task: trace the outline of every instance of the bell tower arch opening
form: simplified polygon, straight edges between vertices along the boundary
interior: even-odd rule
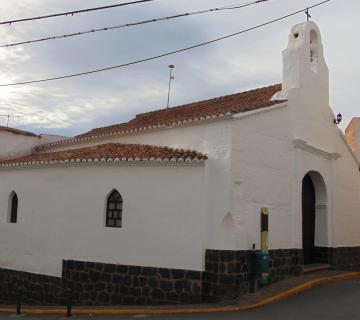
[[[319,51],[319,38],[318,34],[316,30],[312,29],[310,32],[310,56],[311,70],[316,73],[318,72],[317,63],[318,65]]]

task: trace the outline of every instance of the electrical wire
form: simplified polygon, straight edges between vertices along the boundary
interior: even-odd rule
[[[53,36],[46,37],[32,40],[22,41],[10,44],[0,45],[0,48],[7,48],[22,45],[40,42],[52,40],[61,39],[95,33],[104,31],[108,31],[118,29],[152,23],[184,17],[202,14],[222,11],[227,10],[234,10],[265,2],[271,0],[258,0],[254,1],[240,4],[231,5],[223,7],[214,8],[197,11],[195,11],[164,17],[151,19],[135,22],[125,24],[106,27],[94,29],[78,32],[61,35]]]
[[[0,87],[14,86],[28,84],[38,83],[70,78],[92,74],[101,72],[125,67],[149,61],[154,60],[175,54],[183,52],[204,46],[233,37],[257,29],[302,13],[306,10],[306,8],[299,10],[275,19],[273,19],[258,25],[230,34],[208,41],[180,49],[164,53],[159,55],[146,58],[118,65],[97,69],[83,72],[60,76],[36,80],[26,81],[14,83],[0,84]],[[332,0],[325,0],[311,6],[306,7],[309,9],[317,7],[326,3],[330,2]]]
[[[65,12],[34,17],[25,18],[12,20],[4,21],[0,22],[0,25],[10,25],[16,23],[30,21],[45,19],[63,16],[69,16],[69,15],[73,16],[74,14],[85,13],[93,11],[101,10],[119,7],[136,4],[153,1],[155,0],[139,0],[135,1],[117,4],[105,6],[91,8],[79,10]]]

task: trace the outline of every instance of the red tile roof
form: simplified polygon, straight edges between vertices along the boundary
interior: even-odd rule
[[[20,135],[30,136],[35,137],[39,137],[39,136],[31,132],[20,130],[8,127],[0,126],[0,131],[4,131],[9,132]]]
[[[224,116],[229,116],[233,114],[269,107],[284,101],[278,100],[270,100],[274,95],[282,89],[281,83],[270,86],[216,98],[192,103],[171,108],[158,110],[137,115],[136,117],[128,122],[99,128],[97,128],[68,140],[46,144],[40,147],[39,150],[45,150],[53,146],[72,143],[80,141],[89,140],[105,136],[123,134],[131,132],[136,132],[153,128],[163,127],[167,127],[185,122],[204,120],[208,120]]]
[[[37,153],[18,158],[0,161],[0,166],[2,167],[30,165],[36,165],[60,163],[89,162],[116,162],[123,161],[152,162],[199,162],[207,160],[207,156],[201,153],[194,151],[149,145],[131,144],[110,143],[96,146],[64,151],[45,153]]]

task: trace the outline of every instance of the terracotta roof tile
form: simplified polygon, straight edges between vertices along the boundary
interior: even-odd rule
[[[20,130],[8,127],[0,126],[0,131],[5,131],[20,135],[30,136],[35,137],[39,137],[39,136],[31,132]]]
[[[112,162],[125,161],[150,162],[154,161],[161,162],[198,162],[207,160],[207,156],[201,153],[194,151],[149,145],[131,144],[110,143],[96,146],[64,151],[45,153],[37,153],[18,158],[0,161],[0,166],[2,167],[30,165],[35,165],[59,163],[88,162]]]
[[[151,128],[166,127],[185,121],[203,120],[215,118],[221,116],[230,115],[272,106],[281,102],[280,100],[270,100],[274,95],[281,90],[281,84],[277,84],[271,86],[234,94],[188,104],[166,109],[162,109],[145,113],[139,114],[133,119],[128,122],[99,128],[97,128],[68,140],[47,144],[40,147],[39,150],[45,150],[53,146],[101,137],[105,136],[138,131]]]

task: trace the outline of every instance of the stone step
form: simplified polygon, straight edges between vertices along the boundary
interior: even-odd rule
[[[329,270],[331,269],[331,265],[329,264],[313,263],[315,264],[309,264],[304,266],[304,274],[308,274],[317,272]]]

